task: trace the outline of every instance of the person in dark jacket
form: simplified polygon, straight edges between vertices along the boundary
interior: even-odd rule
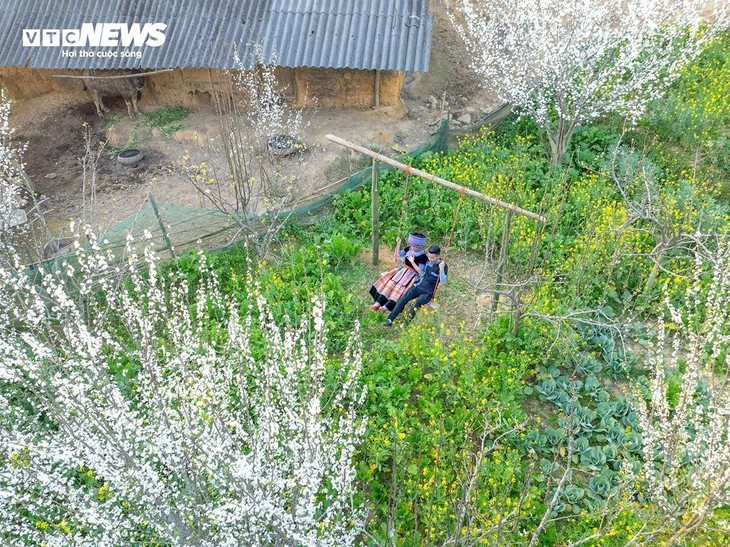
[[[409,313],[409,320],[413,318],[417,309],[431,301],[434,295],[437,285],[447,283],[448,266],[440,259],[440,247],[433,245],[427,249],[426,253],[428,261],[421,277],[398,301],[395,307],[384,322],[381,324],[385,327],[391,326],[396,317],[401,313],[409,301],[415,300],[415,304],[411,309]]]
[[[397,238],[396,254],[400,259],[402,265],[388,272],[383,273],[379,279],[371,286],[370,293],[374,301],[371,310],[389,312],[395,308],[397,302],[419,277],[428,261],[424,248],[426,243],[426,236],[419,232],[411,232],[407,238],[408,246],[400,250],[401,238]]]

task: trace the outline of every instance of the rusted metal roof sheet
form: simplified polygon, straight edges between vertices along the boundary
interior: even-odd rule
[[[428,0],[0,0],[0,66],[21,66],[51,69],[95,69],[236,68],[233,51],[238,51],[243,67],[248,69],[257,59],[253,45],[258,43],[264,60],[281,66],[369,69],[423,72],[428,70],[434,14],[428,12]],[[121,35],[135,30],[135,25],[141,30],[140,45],[122,45]],[[154,33],[143,34],[155,24],[165,24],[163,44],[155,46]],[[107,42],[101,43],[92,36],[96,33],[106,33]],[[101,29],[102,25],[117,24],[113,29]]]

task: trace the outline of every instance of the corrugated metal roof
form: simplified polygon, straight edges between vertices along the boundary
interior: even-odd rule
[[[92,69],[235,68],[234,50],[238,51],[245,67],[251,67],[256,58],[251,45],[259,44],[265,60],[281,66],[370,69],[421,72],[428,71],[434,15],[428,12],[428,0],[0,0],[0,66],[22,66],[51,69]],[[143,45],[139,47],[45,46],[23,46],[23,29],[80,29],[84,23],[166,24],[164,44],[158,47]],[[94,56],[81,58],[82,52],[91,52]],[[140,56],[122,56],[131,52]]]
[[[433,19],[433,14],[428,14],[428,2],[419,0],[303,0],[295,1],[279,0],[272,3],[266,27],[262,33],[264,51],[277,55],[279,66],[319,66],[337,68],[362,68],[386,70],[426,71],[428,67]],[[279,40],[284,36],[297,37],[291,40]]]

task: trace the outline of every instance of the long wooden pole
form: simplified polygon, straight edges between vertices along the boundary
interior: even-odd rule
[[[169,68],[167,69],[162,69],[149,72],[142,72],[130,74],[107,76],[78,75],[51,75],[55,78],[80,79],[125,79],[137,77],[141,77],[145,76],[158,74],[166,72],[170,72],[175,69]]]
[[[372,166],[372,190],[371,194],[372,210],[371,208],[372,216],[371,222],[372,228],[372,265],[377,266],[379,262],[379,176],[379,164],[377,160],[373,159]]]
[[[545,223],[546,219],[542,216],[514,205],[495,198],[490,197],[463,186],[458,185],[449,181],[399,162],[369,149],[333,135],[327,133],[326,138],[331,141],[361,153],[379,161],[403,170],[409,173],[431,181],[438,184],[484,201],[539,221]]]

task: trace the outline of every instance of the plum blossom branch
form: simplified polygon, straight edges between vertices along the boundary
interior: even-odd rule
[[[363,528],[364,510],[354,503],[354,452],[363,435],[366,422],[359,412],[366,392],[359,383],[362,355],[357,330],[333,377],[325,362],[327,333],[323,317],[325,300],[313,297],[310,314],[297,328],[280,326],[250,275],[244,301],[223,294],[217,277],[200,254],[200,280],[195,288],[173,268],[161,269],[153,252],[146,250],[138,257],[132,241],[128,241],[129,276],[122,285],[107,281],[117,273],[104,253],[93,245],[78,249],[74,264],[36,280],[22,271],[0,266],[0,358],[0,518],[5,536],[24,543],[120,545],[153,538],[171,545],[352,545]]]

